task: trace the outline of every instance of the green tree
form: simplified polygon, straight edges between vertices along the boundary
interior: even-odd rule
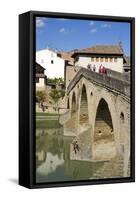
[[[51,92],[49,94],[49,95],[53,101],[55,105],[55,106],[58,110],[58,114],[59,112],[58,104],[61,97],[62,98],[63,98],[65,94],[65,91],[64,90],[60,90],[55,89],[51,90]]]
[[[64,83],[64,79],[62,77],[56,78],[57,77],[53,78],[48,78],[47,81],[48,83],[52,83],[57,84]]]
[[[39,105],[43,104],[43,103],[45,100],[46,96],[45,91],[36,91],[36,102],[40,104]]]

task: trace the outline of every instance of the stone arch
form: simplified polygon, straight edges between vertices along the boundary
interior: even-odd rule
[[[89,122],[88,108],[88,104],[87,93],[85,84],[83,84],[82,87],[82,89],[80,97],[80,104],[79,119],[79,124],[82,125],[87,125]]]
[[[70,109],[70,104],[69,99],[68,97],[67,104],[67,109]]]
[[[112,121],[111,114],[109,110],[107,102],[102,98],[101,99],[99,102],[96,114],[95,124],[95,128],[98,128],[95,130],[94,139],[97,140],[99,138],[105,137],[109,135],[113,132],[113,126]]]
[[[94,152],[93,152],[95,160],[109,160],[114,157],[115,157],[116,153],[116,148],[114,132],[114,128],[112,115],[109,107],[107,102],[104,98],[100,98],[98,102],[95,119],[94,131],[94,135],[93,139],[94,143]]]
[[[71,114],[72,116],[75,111],[76,113],[76,105],[77,105],[75,92],[73,91],[71,105]]]

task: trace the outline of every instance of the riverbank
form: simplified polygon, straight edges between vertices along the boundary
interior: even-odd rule
[[[59,117],[60,115],[56,113],[36,113],[36,128],[59,128],[63,126],[59,123]]]
[[[61,114],[56,113],[42,112],[36,112],[36,117],[39,116],[59,116]]]

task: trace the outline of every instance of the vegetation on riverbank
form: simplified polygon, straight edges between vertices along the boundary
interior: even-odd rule
[[[58,120],[36,120],[36,128],[59,128],[63,126],[59,123],[59,121]]]
[[[60,114],[56,113],[52,113],[40,112],[36,112],[36,116],[58,116]]]

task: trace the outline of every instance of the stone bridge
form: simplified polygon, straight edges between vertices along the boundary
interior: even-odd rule
[[[68,110],[65,114],[61,116],[60,121],[64,126],[64,136],[73,136],[72,144],[70,145],[71,157],[70,159],[75,160],[103,161],[107,161],[115,158],[116,157],[122,158],[125,165],[124,173],[127,174],[128,167],[130,156],[130,90],[130,83],[128,79],[123,75],[117,76],[113,76],[102,74],[96,73],[92,71],[82,68],[71,81],[67,89],[67,106]],[[74,144],[76,141],[79,147],[79,151],[75,152],[73,143]]]

